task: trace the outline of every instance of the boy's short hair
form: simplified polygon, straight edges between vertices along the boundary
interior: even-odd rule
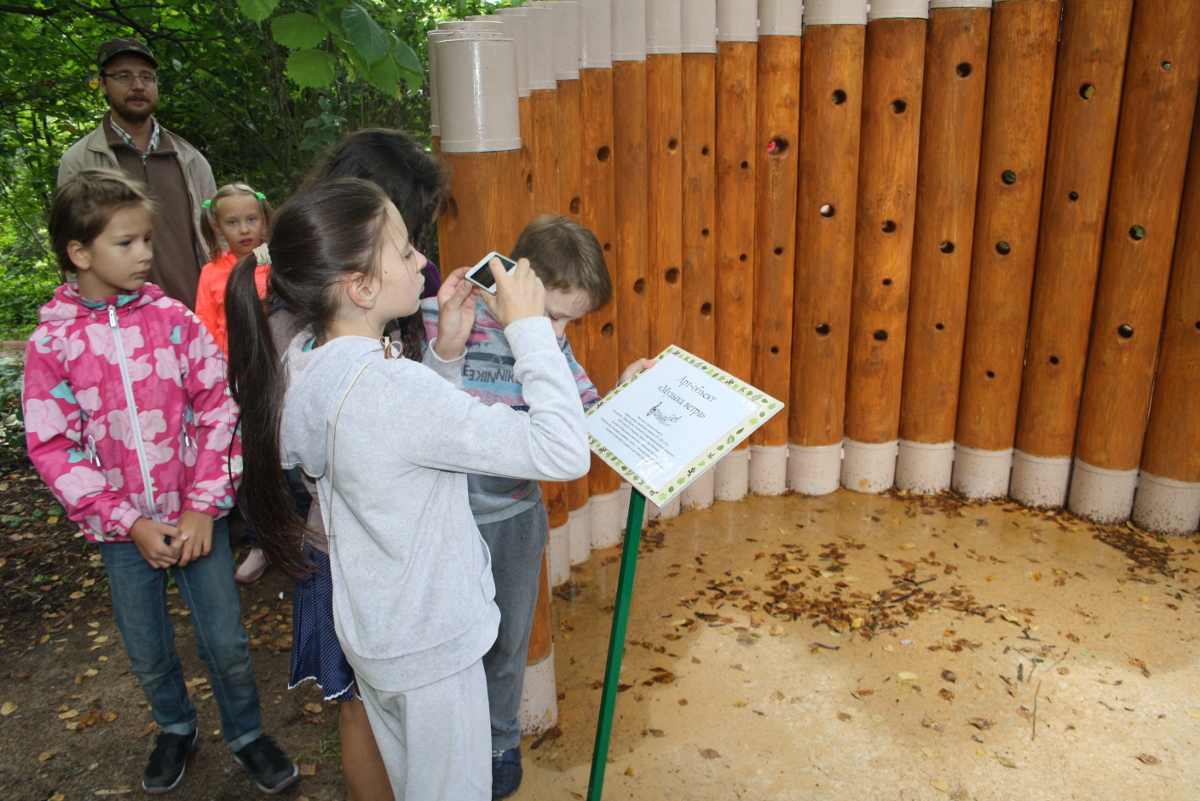
[[[522,232],[511,254],[512,259],[526,258],[546,289],[568,291],[583,290],[591,301],[590,311],[597,311],[611,300],[613,289],[601,246],[593,233],[586,227],[566,217],[542,215],[531,220]]]
[[[58,187],[53,196],[49,212],[48,231],[52,246],[60,270],[64,275],[75,272],[76,268],[68,255],[69,242],[77,241],[87,247],[100,234],[119,210],[133,206],[143,206],[153,214],[154,205],[142,185],[131,180],[121,173],[105,169],[84,169]]]

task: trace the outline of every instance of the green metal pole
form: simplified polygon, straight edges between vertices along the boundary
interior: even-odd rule
[[[602,792],[624,645],[646,501],[643,495],[634,489],[631,496],[616,596],[608,656],[602,694],[588,790],[586,801],[600,801]]]

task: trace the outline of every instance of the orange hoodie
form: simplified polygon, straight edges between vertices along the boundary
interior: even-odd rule
[[[195,313],[217,342],[224,354],[228,353],[228,342],[225,307],[225,297],[226,287],[233,268],[239,259],[228,248],[219,259],[205,265],[202,269],[196,296]],[[255,273],[256,286],[260,298],[265,298],[270,264],[257,266]]]

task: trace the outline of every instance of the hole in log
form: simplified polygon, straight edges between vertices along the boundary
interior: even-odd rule
[[[1165,71],[1169,70],[1173,67],[1172,62],[1168,61],[1163,61],[1160,67]]]
[[[708,156],[710,152],[710,148],[707,146],[703,146],[701,149],[701,155],[706,156]]]
[[[873,336],[876,341],[887,341],[888,337],[887,331],[883,330],[878,330],[874,332]]]
[[[601,333],[604,338],[612,338],[614,331],[614,327],[612,323],[607,323],[601,328]]]
[[[702,229],[701,233],[703,237],[708,237],[710,232],[709,233],[709,229],[705,228],[706,229]]]
[[[1134,225],[1129,230],[1129,236],[1137,242],[1145,238],[1145,230],[1142,226]]]
[[[847,99],[847,94],[844,90],[838,89],[833,92],[831,96],[832,102],[836,105],[840,105],[845,103]]]
[[[776,346],[772,346],[769,351],[773,354],[778,354],[780,349]]]
[[[1133,337],[1134,333],[1134,329],[1129,324],[1120,325],[1117,330],[1118,335],[1123,339],[1129,339]]]
[[[740,165],[741,169],[748,169],[749,167],[749,162],[747,161],[743,161]]]
[[[966,78],[972,74],[973,68],[969,62],[962,62],[955,67],[956,74],[961,78]]]
[[[634,282],[633,289],[636,294],[643,294],[645,289],[645,280],[640,278]]]
[[[943,323],[937,323],[936,325],[935,323],[935,328],[940,331],[945,329],[945,327]]]
[[[1052,365],[1058,365],[1060,360],[1057,356],[1049,356],[1049,363]]]
[[[707,302],[702,305],[700,311],[703,316],[707,317],[711,315],[712,311],[712,303]]]
[[[533,192],[533,176],[531,173],[526,175],[526,188],[527,192]]]
[[[598,149],[596,157],[601,162],[607,162],[611,155],[611,149],[607,146],[603,146]]]
[[[783,248],[781,247],[777,247],[773,250],[774,254],[778,256],[783,254]]]
[[[882,224],[881,228],[884,233],[891,233],[895,232],[897,228],[897,224],[892,220],[885,220]]]
[[[778,137],[777,137],[770,140],[767,145],[766,150],[768,154],[775,155],[781,154],[787,150],[789,145],[788,140]]]
[[[1200,321],[1197,321],[1195,324],[1195,328],[1199,331],[1200,331]]]
[[[823,337],[828,335],[831,331],[829,324],[823,323],[818,325],[815,330],[818,335]]]
[[[1068,193],[1068,199],[1072,202],[1076,202],[1079,198],[1079,193],[1073,190]]]
[[[901,99],[896,99],[890,104],[890,108],[893,113],[898,114],[904,113],[907,108],[907,102]]]
[[[891,278],[886,278],[882,280],[882,282],[884,286],[891,286],[893,282]]]
[[[741,253],[738,258],[740,262],[746,262],[748,257],[746,253]]]
[[[987,379],[991,379],[995,378],[995,372],[990,370],[986,372]]]
[[[580,213],[581,205],[581,199],[577,197],[572,198],[569,204],[569,212],[572,214],[577,215]]]
[[[603,250],[606,252],[610,252],[612,247],[611,243],[607,242],[603,245]]]
[[[1079,93],[1082,98],[1089,101],[1095,94],[1095,86],[1089,83],[1085,83],[1080,88]]]
[[[667,147],[670,152],[675,152],[678,147],[678,139],[673,138],[668,141]]]
[[[947,254],[953,253],[955,249],[954,243],[950,241],[944,241],[939,245],[939,249],[942,253]]]
[[[996,251],[1001,255],[1007,255],[1011,252],[1011,248],[1010,244],[1004,241],[1001,241],[996,244]]]
[[[1002,174],[1002,182],[1007,185],[1011,185],[1016,183],[1017,177],[1016,173],[1011,170],[1005,170]]]
[[[674,284],[678,282],[679,278],[679,270],[676,268],[669,268],[665,274],[665,279],[667,283]]]
[[[832,217],[836,214],[836,210],[834,206],[830,204],[825,204],[820,207],[819,212],[822,216],[828,218]]]

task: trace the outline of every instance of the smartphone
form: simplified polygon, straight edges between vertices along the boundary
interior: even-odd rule
[[[489,263],[494,258],[498,259],[507,273],[512,274],[518,262],[494,251],[482,258],[465,276],[466,280],[492,294],[496,294],[495,278]]]

